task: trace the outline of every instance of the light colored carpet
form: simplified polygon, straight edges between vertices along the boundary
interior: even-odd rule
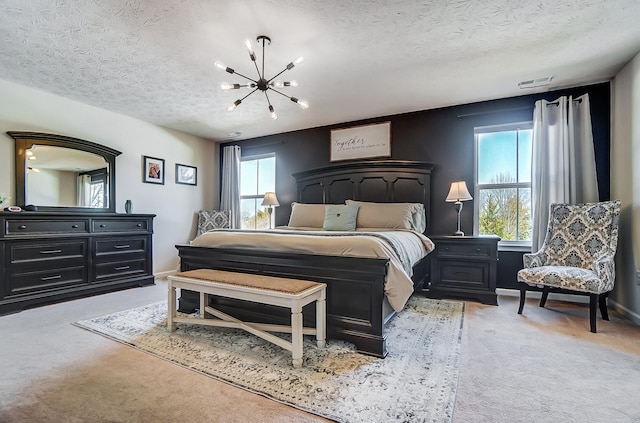
[[[164,359],[301,409],[341,422],[412,421],[449,422],[452,416],[457,383],[463,311],[463,303],[414,297],[402,312],[390,322],[388,340],[389,355],[383,360],[357,353],[351,344],[338,341],[329,341],[327,348],[317,348],[312,337],[305,337],[303,368],[292,368],[290,352],[240,330],[208,327],[190,324],[178,324],[178,331],[171,333],[166,330],[166,303],[161,302],[79,322],[75,324]]]
[[[151,423],[169,422],[259,423],[327,423],[326,419],[268,399],[74,326],[73,322],[166,300],[167,280],[157,279],[155,285],[121,291],[32,309],[0,317],[0,423],[42,422]],[[589,333],[588,306],[556,300],[551,294],[546,308],[539,308],[533,295],[528,299],[523,315],[517,315],[518,301],[516,292],[512,295],[499,294],[498,307],[471,301],[465,302],[461,360],[453,423],[555,423],[559,422],[640,423],[640,327],[612,310],[610,322],[598,320],[598,334]]]

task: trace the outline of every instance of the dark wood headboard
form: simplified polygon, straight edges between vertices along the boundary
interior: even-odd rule
[[[424,204],[427,221],[427,229],[424,233],[430,233],[430,209],[431,173],[434,165],[427,162],[391,160],[369,160],[367,161],[354,161],[300,172],[293,174],[297,184],[297,201],[301,203],[342,204],[348,199],[363,201],[382,202],[411,202]]]

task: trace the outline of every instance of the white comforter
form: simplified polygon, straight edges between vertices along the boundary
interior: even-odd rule
[[[413,283],[411,279],[411,268],[425,256],[434,249],[434,244],[428,237],[414,231],[407,230],[352,232],[292,230],[285,227],[268,231],[217,230],[203,234],[193,240],[191,246],[236,248],[342,256],[381,258],[389,258],[390,262],[385,285],[385,293],[391,306],[397,311],[401,311],[413,291]]]

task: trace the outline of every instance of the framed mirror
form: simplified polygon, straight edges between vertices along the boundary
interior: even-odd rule
[[[6,133],[15,140],[16,202],[19,206],[34,205],[41,211],[82,211],[115,212],[115,159],[121,152],[105,146],[84,140],[55,134],[10,131]]]

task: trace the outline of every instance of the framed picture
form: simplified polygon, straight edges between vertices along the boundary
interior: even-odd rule
[[[176,184],[197,185],[197,168],[192,166],[185,165],[176,163],[175,168],[175,180]]]
[[[161,159],[147,156],[143,156],[143,182],[148,183],[160,184],[164,184],[164,159]]]
[[[330,162],[376,157],[391,157],[390,132],[390,122],[383,122],[385,123],[359,126],[341,129],[331,130],[331,153]]]

